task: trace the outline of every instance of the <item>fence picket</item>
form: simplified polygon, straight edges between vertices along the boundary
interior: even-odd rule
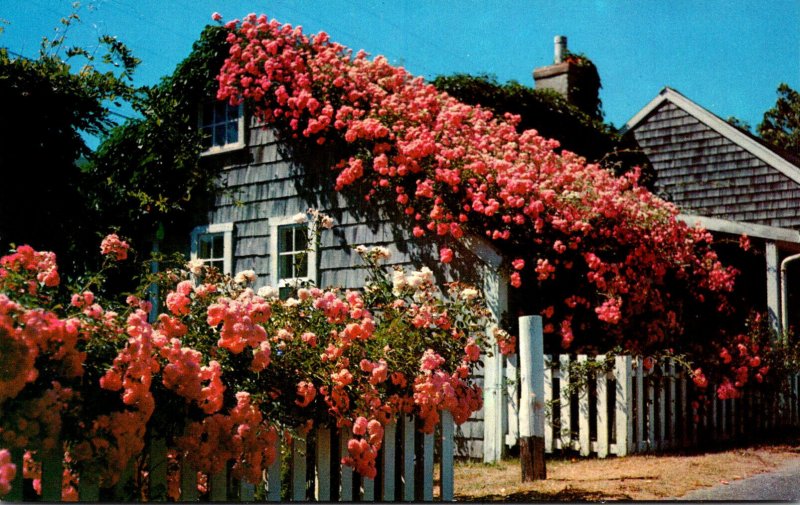
[[[318,501],[330,501],[331,497],[331,490],[330,486],[331,476],[331,430],[327,428],[318,428],[316,432],[315,463],[315,499]]]
[[[580,447],[579,451],[581,456],[588,456],[591,451],[590,442],[589,407],[589,392],[588,383],[582,386],[578,392],[579,416],[578,431],[578,435]],[[583,354],[577,356],[577,361],[579,365],[585,365],[587,361],[587,356]]]
[[[282,457],[280,436],[275,442],[275,450],[276,458],[267,470],[267,483],[268,487],[267,494],[267,501],[276,502],[281,501],[281,467]]]
[[[373,501],[375,497],[375,483],[374,479],[369,478],[361,476],[361,480],[360,495],[361,501]]]
[[[553,452],[553,427],[556,423],[555,422],[553,395],[553,380],[552,359],[550,355],[544,355],[544,395],[545,407],[545,431],[544,435],[545,445],[545,451],[549,453]]]
[[[113,495],[114,501],[129,501],[132,499],[128,495],[127,487],[133,478],[135,462],[134,460],[130,460],[125,467],[118,481],[113,487]]]
[[[149,454],[150,459],[149,466],[150,489],[156,491],[156,495],[150,498],[154,501],[166,501],[167,479],[167,461],[166,457],[167,451],[166,440],[162,437],[158,437],[151,439]]]
[[[442,501],[452,501],[454,496],[454,487],[453,448],[454,423],[452,415],[449,411],[443,411],[441,417],[441,428],[440,453],[441,457],[440,470],[440,493]]]
[[[243,480],[239,482],[239,502],[251,502],[255,500],[255,485]]]
[[[645,403],[643,362],[641,357],[637,357],[634,362],[635,370],[636,396],[636,451],[639,452],[646,450],[644,431],[645,427],[645,414],[644,409]]]
[[[647,396],[646,400],[647,410],[647,417],[646,421],[647,427],[647,439],[646,444],[648,452],[657,449],[655,437],[655,407],[656,399],[655,394],[654,379],[652,375],[648,375],[646,378],[646,386]],[[644,369],[642,369],[643,376],[645,372]]]
[[[304,501],[306,498],[306,439],[299,437],[293,437],[291,444],[291,496],[293,501]]]
[[[181,493],[180,497],[182,502],[193,502],[198,500],[199,496],[197,488],[197,472],[191,468],[185,455],[181,458],[180,465],[180,479]]]
[[[421,489],[420,499],[423,501],[432,501],[433,497],[434,451],[434,445],[433,434],[422,434],[423,440],[423,445],[421,463],[421,470],[422,474],[420,479]]]
[[[631,356],[617,356],[615,359],[615,365],[614,374],[616,385],[615,399],[616,445],[616,454],[619,456],[624,456],[633,451],[632,443],[633,441],[633,409],[632,366],[632,361]]]
[[[518,355],[515,354],[506,356],[506,367],[505,372],[507,413],[505,420],[508,427],[505,439],[505,444],[511,448],[519,442],[519,391],[518,387],[519,381],[518,375],[519,361]]]
[[[13,448],[10,450],[11,456],[11,463],[15,465],[16,469],[15,476],[11,483],[11,489],[5,497],[6,500],[16,502],[21,502],[23,499],[23,470],[24,449]]]
[[[63,452],[53,449],[42,453],[42,476],[41,480],[42,498],[43,501],[61,501],[61,486],[63,470]],[[61,445],[59,441],[55,447],[60,448]]]
[[[677,447],[677,426],[676,421],[677,417],[676,400],[676,369],[674,359],[670,358],[668,361],[667,370],[667,378],[669,386],[669,410],[668,414],[669,420],[669,447]]]
[[[351,467],[345,465],[341,465],[340,485],[339,496],[339,501],[353,501],[353,496],[352,492],[353,484],[353,471]],[[347,444],[349,437],[348,431],[344,429],[339,429],[339,449],[340,459],[349,456],[349,452],[347,448]]]
[[[609,452],[609,428],[608,407],[607,384],[607,374],[602,370],[598,375],[596,381],[597,403],[597,453],[599,458],[606,458]],[[606,357],[601,355],[596,358],[599,363],[605,364]]]
[[[666,438],[666,415],[667,411],[666,392],[667,390],[666,385],[665,372],[666,374],[665,365],[659,365],[660,377],[658,378],[659,394],[658,416],[659,422],[659,438],[656,445],[660,450],[667,447]]]
[[[97,476],[87,472],[80,475],[78,486],[78,494],[80,502],[94,502],[99,501],[99,486]]]
[[[569,371],[569,367],[570,359],[569,355],[559,355],[559,389],[560,423],[559,427],[558,440],[562,449],[567,449],[571,447],[572,434],[570,404],[569,386],[570,382]]]
[[[404,415],[402,428],[403,430],[403,473],[402,471],[403,484],[402,499],[409,502],[415,500],[415,463],[414,459],[415,451],[415,423],[412,417]]]
[[[689,408],[686,371],[681,371],[680,376],[680,387],[681,407],[682,418],[681,422],[682,432],[682,437],[683,446],[686,447],[689,445]]]
[[[227,469],[226,469],[209,477],[210,495],[210,500],[214,502],[227,501]]]
[[[382,446],[382,458],[381,462],[382,474],[382,490],[381,499],[384,501],[393,501],[395,498],[395,472],[396,450],[395,445],[397,424],[394,421],[385,426],[384,438]]]

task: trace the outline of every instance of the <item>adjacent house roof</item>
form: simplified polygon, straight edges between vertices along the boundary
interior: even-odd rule
[[[667,86],[624,126],[622,132],[633,136],[652,164],[657,176],[657,191],[675,203],[685,214],[713,218],[708,223],[723,221],[746,223],[775,228],[800,229],[800,163],[789,154],[780,152],[752,135],[734,126]]]

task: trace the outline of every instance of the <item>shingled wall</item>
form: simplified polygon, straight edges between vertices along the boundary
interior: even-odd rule
[[[680,208],[682,212],[737,221],[787,228],[800,228],[800,213],[797,206],[800,201],[800,185],[763,161],[670,102],[665,101],[631,131],[650,160],[657,174],[657,190]]]
[[[422,245],[411,239],[408,227],[398,226],[379,208],[355,211],[345,199],[332,189],[322,190],[307,185],[303,167],[285,158],[282,154],[273,131],[252,123],[246,130],[247,146],[240,151],[205,156],[203,162],[224,165],[220,182],[226,190],[216,199],[214,210],[209,213],[208,224],[234,223],[232,273],[252,268],[257,274],[256,288],[274,283],[270,270],[270,219],[291,216],[313,207],[331,215],[337,220],[334,229],[322,231],[318,252],[318,279],[320,287],[361,288],[366,280],[366,271],[360,258],[352,248],[359,245],[387,247],[392,254],[387,264],[415,268],[426,265],[433,269],[440,281],[450,280],[454,275],[432,259],[438,256],[432,244]],[[482,409],[457,430],[456,456],[482,458],[483,430],[483,413]],[[461,281],[477,283],[477,270],[473,261],[468,263],[472,267],[458,276]],[[329,167],[314,167],[325,171]]]

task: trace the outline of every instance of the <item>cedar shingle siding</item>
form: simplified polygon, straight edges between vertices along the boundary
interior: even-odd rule
[[[430,259],[438,256],[432,245],[423,246],[410,240],[410,232],[402,226],[398,226],[381,211],[373,208],[366,212],[354,212],[346,200],[331,189],[309,188],[303,168],[283,157],[273,131],[252,124],[246,131],[247,144],[244,150],[236,153],[207,156],[203,162],[224,164],[221,180],[227,190],[217,198],[208,218],[208,224],[233,223],[233,273],[248,269],[254,270],[258,276],[256,287],[275,283],[270,274],[270,218],[289,217],[313,207],[332,215],[337,221],[334,229],[322,233],[318,251],[318,279],[320,287],[362,288],[366,278],[363,262],[351,248],[361,244],[369,246],[379,245],[387,247],[392,254],[388,264],[417,268],[427,264],[441,281],[449,278],[448,271],[437,270],[441,265]],[[483,457],[483,409],[457,430],[456,456]],[[477,269],[472,261],[470,270],[461,272],[460,281],[478,283]],[[482,385],[482,372],[478,372],[478,383]],[[329,167],[313,167],[325,171]]]
[[[665,101],[632,129],[633,135],[650,160],[657,174],[657,191],[677,205],[682,212],[742,222],[747,222],[785,228],[800,228],[800,186],[777,170],[669,101]]]

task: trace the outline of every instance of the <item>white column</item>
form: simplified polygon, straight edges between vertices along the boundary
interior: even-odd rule
[[[769,319],[771,327],[780,334],[780,294],[779,271],[779,257],[776,243],[771,241],[767,241],[765,250],[766,264],[767,305]]]

